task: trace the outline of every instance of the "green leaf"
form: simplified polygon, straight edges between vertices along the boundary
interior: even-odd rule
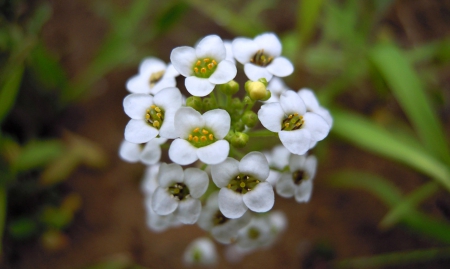
[[[446,139],[438,118],[425,91],[417,73],[416,73],[408,60],[400,50],[395,45],[389,44],[382,44],[373,48],[370,56],[376,67],[381,73],[393,92],[415,129],[421,139],[432,154],[450,164],[450,153]]]
[[[49,140],[47,141],[36,141],[28,143],[22,150],[17,158],[13,164],[13,167],[18,171],[25,171],[36,168],[41,167],[47,164],[58,157],[63,153],[64,148],[61,142],[56,140]]]
[[[7,70],[0,78],[0,120],[1,124],[5,118],[14,105],[19,91],[24,69],[24,66],[21,64],[17,64],[12,67],[12,69]]]
[[[401,203],[403,199],[402,195],[395,185],[386,179],[369,173],[349,171],[334,173],[329,179],[329,183],[334,186],[339,187],[362,189],[370,193],[379,199],[389,208],[395,207]],[[409,208],[407,213],[402,215],[401,223],[408,227],[411,230],[447,244],[450,243],[450,225],[430,217],[420,212],[413,208]]]
[[[439,189],[439,185],[435,182],[429,182],[414,191],[406,197],[386,214],[380,222],[379,226],[384,229],[390,228],[400,221],[406,215],[409,213],[411,208],[417,207],[421,202],[437,192]]]
[[[450,172],[448,168],[427,152],[396,136],[384,128],[373,123],[363,117],[353,113],[335,109],[331,111],[335,122],[333,126],[332,132],[342,137],[358,146],[376,154],[398,161],[411,167],[431,177],[445,187],[450,192]]]
[[[296,27],[298,36],[300,40],[299,44],[305,45],[310,39],[315,29],[318,17],[322,7],[324,0],[316,0],[314,1],[298,1],[298,18]]]

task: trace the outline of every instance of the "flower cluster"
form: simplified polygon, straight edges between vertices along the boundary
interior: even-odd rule
[[[124,98],[123,109],[130,119],[124,130],[125,139],[119,149],[120,158],[128,162],[141,162],[148,166],[142,182],[148,225],[153,231],[159,232],[174,226],[196,223],[218,242],[229,245],[226,256],[241,257],[252,250],[269,246],[286,227],[286,219],[281,212],[271,211],[275,201],[275,193],[284,198],[293,198],[298,202],[309,202],[318,160],[308,151],[327,136],[332,126],[332,118],[328,110],[320,105],[312,90],[305,88],[295,91],[288,88],[282,78],[291,75],[294,70],[293,64],[282,55],[282,44],[274,33],[264,33],[252,39],[241,37],[226,42],[216,35],[209,35],[200,40],[195,47],[183,46],[173,49],[168,64],[154,57],[145,59],[139,67],[139,73],[128,80],[126,87],[130,94]],[[189,246],[184,258],[187,263],[210,263],[216,260],[215,249],[209,239],[199,239]],[[248,80],[242,90],[235,79],[240,63]],[[162,149],[166,149],[171,163],[161,162]],[[185,77],[183,85],[177,85],[177,76]],[[185,89],[190,96],[186,98],[181,94]]]

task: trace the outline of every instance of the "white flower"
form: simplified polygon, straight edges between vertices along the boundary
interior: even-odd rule
[[[268,103],[263,105],[258,112],[258,117],[264,127],[273,132],[277,132],[282,143],[291,153],[301,155],[305,153],[318,141],[322,140],[327,136],[330,129],[329,125],[322,117],[315,113],[307,112],[305,104],[299,95],[293,91],[285,91],[280,98],[280,102]]]
[[[290,173],[284,173],[279,180],[276,185],[276,190],[279,195],[283,197],[289,198],[295,196],[296,202],[308,202],[310,199],[313,187],[313,179],[314,179],[317,167],[317,161],[316,157],[312,155],[308,156],[304,155],[291,155],[289,162]]]
[[[203,237],[197,239],[190,243],[184,253],[183,258],[184,262],[188,265],[214,265],[217,261],[217,255],[215,245],[209,238]]]
[[[226,40],[223,41],[226,51],[226,60],[228,60],[232,62],[234,65],[236,62],[233,54],[232,47],[232,41]]]
[[[271,80],[273,76],[284,77],[292,74],[294,69],[292,63],[286,58],[281,56],[282,47],[281,43],[276,35],[272,33],[265,33],[255,37],[254,39],[244,38],[237,38],[233,40],[232,47],[234,56],[240,63],[244,65],[244,72],[250,80],[256,81],[261,78],[266,78],[267,82]]]
[[[188,168],[184,171],[178,164],[168,164],[162,163],[159,170],[158,179],[159,186],[152,195],[152,208],[158,215],[168,215],[173,213],[178,220],[185,224],[192,224],[196,222],[201,212],[201,203],[198,199],[204,194],[208,186],[209,180],[208,175],[203,171],[197,168]]]
[[[240,249],[245,250],[253,250],[263,246],[270,240],[272,236],[271,232],[270,219],[264,216],[262,217],[253,217],[250,223],[239,231],[237,241],[236,239],[236,244]]]
[[[282,79],[278,77],[273,77],[268,84],[267,88],[271,93],[271,97],[263,103],[279,102],[280,96],[282,93],[288,90],[292,90],[289,88],[288,88]]]
[[[158,182],[157,176],[158,176],[160,164],[158,163],[159,164],[149,166],[148,165],[146,169],[141,183],[141,189],[144,194],[146,197],[150,197],[154,192],[159,185]]]
[[[202,115],[191,107],[182,107],[177,112],[175,116],[175,125],[179,138],[174,140],[170,146],[169,151],[169,156],[172,161],[182,165],[187,165],[192,163],[199,159],[206,164],[216,164],[222,162],[228,156],[229,150],[229,142],[224,139],[230,128],[230,123],[231,119],[228,113],[224,110],[220,109],[216,109],[208,111]]]
[[[150,196],[146,196],[145,200],[146,218],[146,223],[147,225],[152,231],[157,232],[162,232],[168,229],[169,228],[178,226],[182,224],[175,216],[174,214],[164,215],[165,216],[159,215],[153,211],[151,204],[152,204],[152,199],[151,194]]]
[[[138,162],[139,161],[144,164],[148,165],[152,165],[158,163],[161,157],[161,149],[160,145],[165,143],[168,140],[165,138],[155,138],[144,144],[139,144],[128,142],[127,140],[123,140],[120,146],[119,151],[119,155],[122,160],[132,163]]]
[[[194,96],[205,96],[211,93],[216,84],[224,84],[231,80],[236,76],[237,70],[234,63],[226,59],[226,50],[222,40],[218,35],[210,35],[205,37],[197,44],[195,48],[186,46],[180,47],[173,49],[170,56],[171,61],[175,69],[182,75],[186,77],[185,84],[187,91]]]
[[[126,84],[128,91],[132,93],[155,94],[161,90],[165,88],[172,87],[176,87],[176,81],[175,79],[179,74],[171,64],[167,66],[164,62],[157,58],[154,57],[144,58],[139,67],[139,73],[128,80]]]
[[[273,148],[271,152],[264,152],[265,157],[268,161],[270,169],[269,178],[268,176],[267,181],[271,183],[272,186],[275,186],[281,176],[282,171],[288,166],[289,162],[289,156],[292,154],[282,145],[278,145]]]
[[[333,120],[329,111],[321,106],[320,105],[314,93],[311,89],[305,88],[303,88],[298,91],[298,93],[306,105],[307,111],[315,113],[319,115],[324,118],[326,122],[330,125],[331,128],[333,121]]]
[[[250,152],[242,158],[240,162],[232,158],[228,158],[223,162],[219,164],[211,166],[212,179],[217,186],[222,189],[219,192],[219,208],[223,215],[228,218],[239,218],[249,209],[255,212],[266,212],[272,208],[274,203],[274,192],[270,183],[265,181],[269,175],[269,168],[268,163],[264,155],[259,152]]]
[[[125,97],[123,104],[125,113],[131,118],[125,129],[125,139],[130,142],[135,143],[146,143],[159,135],[164,138],[175,138],[176,136],[173,120],[175,113],[181,106],[182,99],[181,94],[178,88],[165,88],[155,95],[154,97],[146,94],[131,94]]]
[[[219,209],[218,196],[218,192],[214,192],[209,196],[206,204],[203,208],[199,219],[197,223],[201,228],[205,230],[210,232],[213,237],[219,242],[224,244],[228,244],[233,242],[236,238],[239,230],[245,226],[250,222],[251,218],[251,214],[248,210],[242,217],[235,219],[230,219],[224,216]]]

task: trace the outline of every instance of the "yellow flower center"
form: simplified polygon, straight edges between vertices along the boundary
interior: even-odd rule
[[[198,148],[202,147],[207,146],[213,143],[217,140],[211,131],[205,128],[201,128],[197,127],[191,133],[188,137],[188,141],[193,145]]]
[[[292,179],[296,185],[298,185],[302,182],[309,179],[309,176],[307,172],[302,170],[298,170],[293,173],[292,174]]]
[[[173,196],[172,197],[178,200],[182,200],[187,198],[190,197],[190,193],[189,189],[185,184],[181,183],[176,183],[174,184],[168,188],[169,193]]]
[[[146,111],[145,118],[147,123],[157,129],[160,129],[164,119],[164,111],[159,107],[155,105],[153,105],[148,109]]]
[[[256,185],[260,183],[260,180],[257,179],[249,175],[246,175],[240,174],[231,180],[227,186],[227,188],[239,193],[244,194],[250,191],[256,187]]]
[[[295,130],[299,129],[303,126],[304,122],[304,120],[302,116],[297,113],[295,113],[287,116],[282,122],[282,130],[288,131],[291,130]]]
[[[250,60],[250,62],[256,65],[264,67],[268,65],[273,61],[273,57],[270,56],[264,53],[264,49],[261,49],[256,52]]]
[[[196,77],[204,78],[208,78],[213,74],[216,69],[218,64],[214,59],[208,58],[203,58],[205,59],[200,59],[195,63],[193,67],[194,73]]]
[[[151,89],[152,88],[160,81],[163,76],[165,72],[165,70],[162,70],[151,74],[148,83],[149,81],[149,85]]]

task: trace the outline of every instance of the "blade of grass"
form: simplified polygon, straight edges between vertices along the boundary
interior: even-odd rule
[[[346,171],[333,174],[329,179],[329,184],[336,187],[360,189],[367,191],[379,199],[389,208],[395,207],[402,202],[403,198],[399,190],[388,180],[372,174],[362,172]],[[450,225],[430,217],[420,212],[413,208],[408,208],[407,213],[403,215],[400,223],[419,234],[425,235],[441,242],[450,243]]]
[[[334,267],[332,268],[381,268],[381,267],[406,265],[416,263],[424,263],[439,260],[450,260],[450,250],[449,246],[444,248],[435,248],[402,252],[396,252],[384,254],[368,257],[364,257],[344,260],[333,263]]]
[[[331,114],[333,115],[335,123],[333,127],[332,132],[342,137],[356,145],[376,154],[398,161],[411,167],[431,177],[445,187],[450,192],[450,172],[448,168],[428,153],[416,147],[411,146],[409,143],[397,138],[394,134],[381,127],[376,125],[363,117],[353,113],[343,111],[343,110],[334,109]]]
[[[390,44],[382,44],[373,48],[370,57],[390,87],[415,129],[421,139],[433,154],[446,162],[450,165],[450,153],[446,139],[438,117],[432,107],[431,103],[417,74],[403,52],[394,45]]]
[[[297,14],[298,19],[296,24],[297,34],[299,39],[298,44],[301,46],[305,46],[310,39],[316,24],[323,2],[323,0],[317,0],[315,1],[298,1],[298,9]]]
[[[379,227],[383,229],[388,229],[392,227],[400,221],[405,215],[409,213],[409,208],[414,208],[418,205],[424,200],[434,194],[439,190],[439,185],[435,182],[428,182],[422,186],[417,189],[407,196],[399,203],[388,212],[379,223]]]

